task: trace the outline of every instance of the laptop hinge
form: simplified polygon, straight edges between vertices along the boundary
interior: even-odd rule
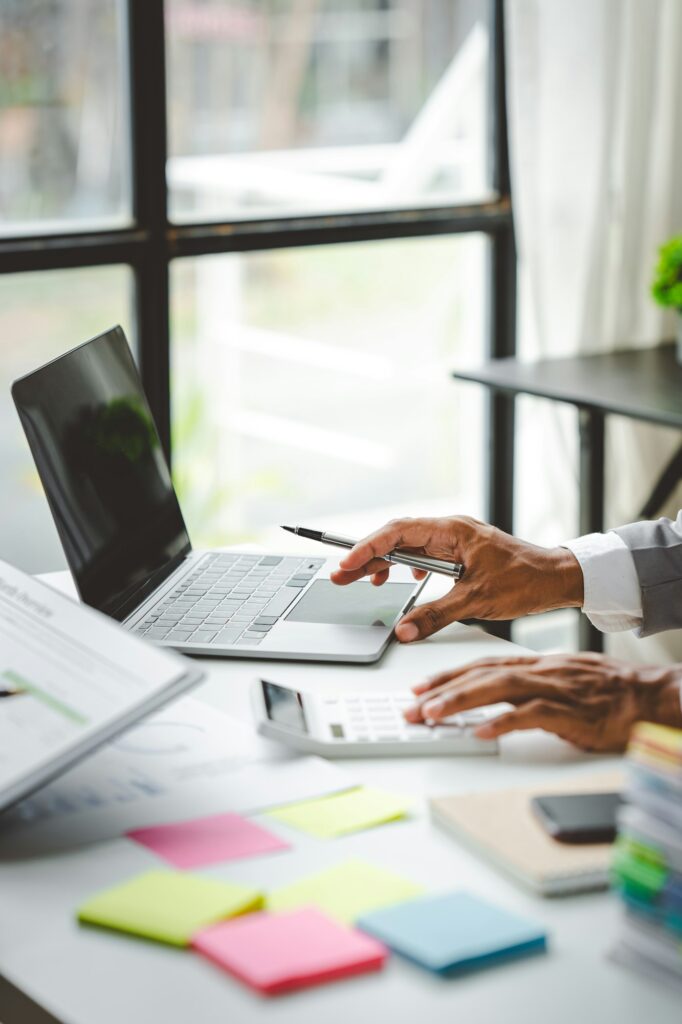
[[[106,610],[106,613],[120,622],[124,620],[138,607],[178,568],[191,552],[191,546],[182,551],[156,571],[144,581],[123,597],[116,606]]]

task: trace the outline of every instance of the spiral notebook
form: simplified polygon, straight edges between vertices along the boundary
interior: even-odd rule
[[[464,794],[432,799],[429,804],[432,820],[526,887],[544,896],[565,895],[608,887],[611,844],[570,845],[559,842],[548,835],[533,814],[530,804],[532,797],[545,794],[601,792],[620,790],[625,779],[620,771],[591,776],[579,776],[570,780],[549,781],[531,787]]]

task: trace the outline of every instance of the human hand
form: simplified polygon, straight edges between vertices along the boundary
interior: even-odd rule
[[[464,574],[444,598],[413,608],[400,622],[394,631],[401,642],[417,640],[432,634],[449,623],[464,618],[504,620],[561,607],[581,607],[583,600],[583,581],[581,568],[575,556],[565,548],[542,548],[517,539],[493,527],[469,517],[397,519],[357,543],[341,561],[339,569],[331,574],[331,581],[343,586],[368,575],[376,586],[389,579],[390,565],[381,557],[394,549],[465,564]],[[413,569],[414,578],[422,579],[426,573]]]
[[[582,653],[577,654],[484,659],[450,672],[443,673],[412,689],[419,699],[404,714],[409,722],[438,721],[462,711],[499,702],[510,702],[516,708],[476,728],[476,735],[483,739],[492,739],[515,730],[539,728],[552,732],[586,751],[599,752],[623,751],[635,722],[643,720],[682,728],[681,688],[682,684],[682,664],[670,667],[634,666],[600,654]]]

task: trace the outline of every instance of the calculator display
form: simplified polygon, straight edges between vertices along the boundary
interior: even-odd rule
[[[304,711],[301,694],[294,690],[261,680],[267,715],[270,720],[298,732],[308,733],[308,728]]]

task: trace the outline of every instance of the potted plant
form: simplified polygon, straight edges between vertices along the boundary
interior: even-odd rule
[[[659,259],[655,269],[655,274],[651,289],[652,296],[660,305],[677,309],[677,329],[676,333],[677,347],[677,359],[682,365],[682,235],[671,239],[659,248]]]

